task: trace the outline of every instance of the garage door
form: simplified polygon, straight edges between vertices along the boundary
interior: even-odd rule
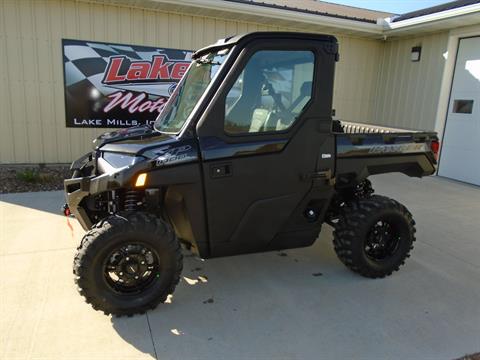
[[[460,39],[453,81],[450,99],[439,167],[439,175],[473,184],[480,185],[480,59],[480,37]]]

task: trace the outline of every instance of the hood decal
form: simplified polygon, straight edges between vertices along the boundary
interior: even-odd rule
[[[177,146],[168,146],[153,150],[151,151],[158,155],[154,158],[156,167],[160,167],[170,165],[195,161],[198,159],[196,150],[193,146],[189,144]]]

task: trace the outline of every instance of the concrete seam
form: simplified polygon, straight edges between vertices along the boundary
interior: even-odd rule
[[[152,344],[154,352],[155,359],[159,360],[158,359],[158,357],[153,336],[149,319],[148,314],[149,313],[145,313],[147,321],[149,331]]]

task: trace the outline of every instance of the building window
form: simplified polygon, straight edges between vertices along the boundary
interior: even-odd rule
[[[453,113],[470,114],[472,114],[473,110],[473,105],[474,101],[472,100],[454,100],[453,107]]]

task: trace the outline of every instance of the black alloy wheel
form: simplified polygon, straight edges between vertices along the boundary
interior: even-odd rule
[[[399,243],[401,240],[401,233],[386,220],[378,220],[373,226],[367,236],[364,247],[366,255],[371,259],[377,261],[382,261],[392,256],[398,248]]]
[[[131,315],[141,313],[154,308],[160,303],[165,302],[168,295],[172,294],[179,281],[182,268],[183,259],[180,244],[173,230],[169,224],[154,214],[133,211],[112,215],[95,224],[90,231],[86,233],[81,242],[74,260],[74,273],[79,292],[94,309],[102,311],[106,314],[120,315]]]
[[[334,229],[334,249],[339,259],[351,270],[363,276],[371,278],[382,278],[390,275],[400,267],[410,255],[415,239],[415,223],[410,212],[401,204],[394,200],[383,196],[374,195],[353,200],[347,203],[343,208]]]
[[[155,251],[144,244],[138,243],[131,243],[119,247],[113,250],[106,260],[104,268],[104,274],[107,284],[115,291],[119,293],[126,293],[131,294],[140,293],[151,285],[160,275],[159,256]]]

